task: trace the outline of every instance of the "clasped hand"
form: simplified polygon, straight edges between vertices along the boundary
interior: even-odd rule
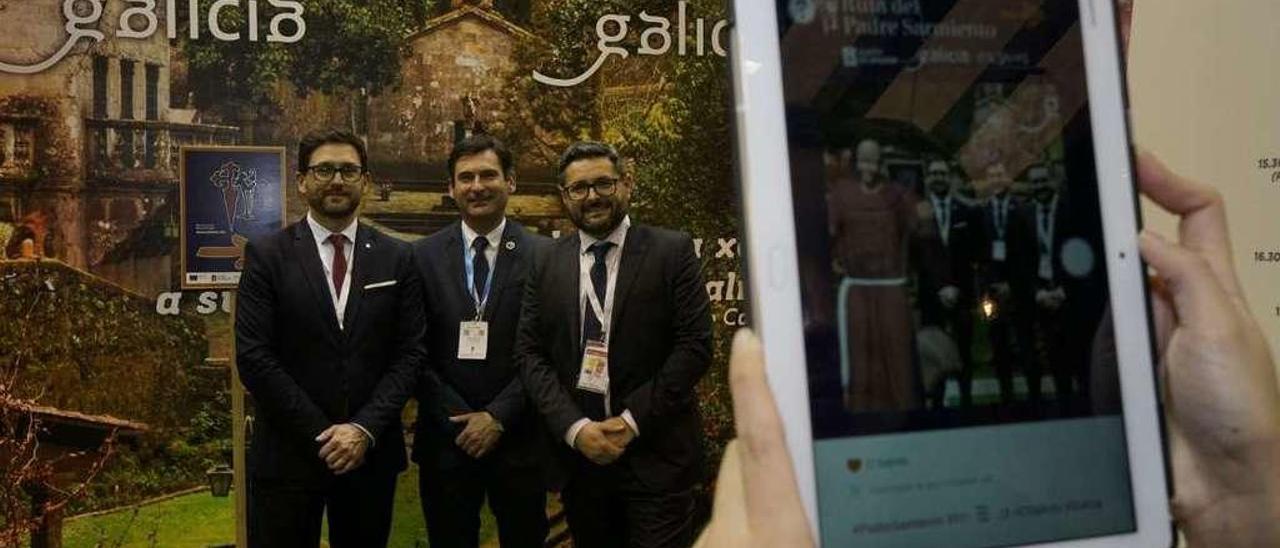
[[[575,448],[586,457],[593,462],[600,465],[607,465],[621,457],[627,447],[635,437],[635,433],[627,423],[620,417],[613,417],[603,421],[593,421],[586,424],[579,432],[575,440]]]
[[[364,431],[350,423],[332,425],[314,439],[322,444],[319,454],[331,471],[338,475],[348,473],[362,464],[370,441]]]
[[[479,411],[451,417],[449,420],[454,423],[466,423],[465,427],[455,440],[455,444],[471,457],[478,459],[488,454],[496,447],[503,432],[502,424],[487,411]]]

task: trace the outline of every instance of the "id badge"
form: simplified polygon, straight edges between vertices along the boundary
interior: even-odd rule
[[[1046,255],[1041,255],[1039,262],[1039,266],[1038,273],[1040,278],[1044,280],[1052,280],[1053,276],[1052,262],[1050,256]]]
[[[578,389],[598,394],[606,394],[609,388],[608,365],[608,350],[604,343],[597,341],[587,341],[585,348],[577,384]]]
[[[992,248],[991,252],[992,260],[1001,262],[1005,261],[1007,256],[1006,243],[1004,240],[996,240],[992,242]]]
[[[488,334],[488,323],[484,321],[460,322],[458,353],[458,360],[485,360],[487,356]]]

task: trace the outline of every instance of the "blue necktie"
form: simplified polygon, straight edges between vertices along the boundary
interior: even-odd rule
[[[481,236],[476,238],[472,244],[473,251],[472,266],[472,280],[475,303],[477,309],[485,298],[485,286],[489,276],[490,266],[487,258],[485,252],[489,243],[486,237]]]

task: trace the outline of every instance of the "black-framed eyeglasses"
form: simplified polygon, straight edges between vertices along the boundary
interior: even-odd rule
[[[364,168],[360,165],[349,163],[337,164],[326,163],[308,167],[307,171],[313,175],[319,182],[329,182],[333,180],[335,176],[340,174],[343,181],[349,183],[359,181],[365,172]]]
[[[562,190],[570,199],[577,200],[582,200],[588,197],[591,190],[594,190],[597,195],[603,197],[611,196],[615,193],[619,179],[612,177],[603,177],[588,181],[579,181],[563,186]]]
[[[1029,182],[1033,185],[1046,185],[1050,183],[1050,179],[1046,178],[1032,178]]]

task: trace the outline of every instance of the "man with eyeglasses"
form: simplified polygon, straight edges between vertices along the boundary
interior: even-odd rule
[[[973,210],[956,195],[956,179],[947,160],[935,159],[926,164],[924,213],[915,233],[912,249],[918,268],[918,297],[920,312],[920,322],[923,327],[935,327],[947,333],[959,351],[960,367],[959,383],[962,407],[972,405],[972,389],[973,361],[971,355],[975,283],[974,270],[979,222]],[[925,386],[933,401],[940,405],[945,385]]]
[[[1050,406],[1063,414],[1083,410],[1089,383],[1088,368],[1091,345],[1067,340],[1065,333],[1095,333],[1101,321],[1103,298],[1087,296],[1106,289],[1099,252],[1100,234],[1093,234],[1101,223],[1095,214],[1072,207],[1073,197],[1062,189],[1063,183],[1056,169],[1051,164],[1036,164],[1027,170],[1031,199],[1025,206],[1025,216],[1034,223],[1035,259],[1028,270],[1034,286],[1033,301],[1026,304],[1038,344],[1027,375],[1038,380],[1046,370],[1053,375],[1056,404]],[[1038,383],[1033,383],[1030,390],[1032,401],[1040,402],[1042,398]]]
[[[474,547],[478,544],[481,508],[487,500],[496,522],[502,547],[543,547],[547,534],[545,470],[546,446],[540,420],[530,404],[516,370],[513,349],[525,279],[532,263],[550,244],[549,239],[530,232],[505,214],[509,197],[516,189],[513,155],[502,142],[483,133],[457,141],[448,159],[449,193],[457,203],[461,220],[414,244],[415,262],[422,279],[427,329],[425,341],[428,360],[417,389],[418,411],[413,457],[420,467],[420,495],[431,546]]]
[[[688,546],[695,528],[693,487],[702,469],[701,431],[695,387],[709,366],[711,355],[710,306],[692,241],[688,234],[632,223],[627,213],[634,186],[615,149],[602,143],[582,142],[569,146],[558,165],[563,203],[578,232],[555,242],[544,260],[535,265],[527,285],[517,341],[517,353],[524,385],[558,443],[558,480],[574,545],[585,548],[624,546]]]
[[[308,134],[298,145],[298,190],[310,209],[304,220],[246,245],[246,265],[239,287],[236,317],[237,363],[245,386],[254,397],[256,412],[249,462],[249,546],[314,548],[319,542],[322,516],[328,515],[329,544],[335,548],[385,546],[389,535],[396,478],[407,466],[400,416],[425,357],[420,345],[424,326],[421,282],[414,267],[409,246],[356,221],[360,203],[370,183],[364,143],[351,133],[331,131]]]

